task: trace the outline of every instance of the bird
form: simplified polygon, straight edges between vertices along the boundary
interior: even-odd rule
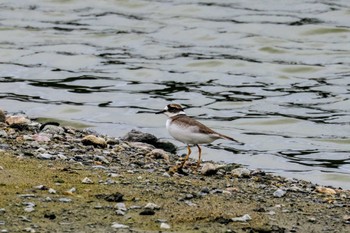
[[[197,146],[198,150],[198,155],[197,168],[200,167],[202,150],[199,144],[207,144],[212,142],[218,139],[224,139],[233,141],[237,143],[242,144],[242,143],[234,139],[233,138],[217,132],[211,129],[205,125],[194,119],[186,115],[186,114],[182,106],[179,104],[172,103],[167,105],[163,110],[155,113],[156,114],[165,114],[168,118],[166,122],[166,128],[170,135],[175,139],[187,145],[188,152],[184,159],[178,168],[182,169],[187,160],[188,160],[191,153],[192,152],[190,146],[193,145]]]

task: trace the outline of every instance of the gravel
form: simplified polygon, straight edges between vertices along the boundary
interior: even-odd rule
[[[260,170],[251,170],[235,164],[220,164],[209,162],[201,165],[199,169],[187,167],[180,171],[172,168],[177,164],[178,156],[174,154],[175,146],[168,142],[161,141],[153,135],[134,130],[122,138],[115,138],[102,135],[87,129],[80,130],[56,123],[44,124],[32,120],[24,116],[7,116],[0,123],[0,192],[2,196],[0,200],[0,232],[155,232],[164,231],[187,232],[339,232],[348,232],[350,222],[350,191],[320,186],[302,180],[290,179],[272,175]]]

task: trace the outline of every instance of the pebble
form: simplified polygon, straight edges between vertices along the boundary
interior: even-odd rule
[[[44,185],[36,185],[38,186],[34,186],[33,188],[39,190],[48,190],[48,187]]]
[[[158,210],[160,209],[160,206],[156,205],[158,204],[151,203],[147,203],[144,207],[145,209]]]
[[[51,137],[45,133],[41,133],[33,135],[32,139],[38,142],[49,142],[51,139]]]
[[[112,228],[119,229],[128,229],[129,227],[129,226],[122,224],[120,224],[115,222],[112,224]]]
[[[25,227],[23,231],[27,232],[34,233],[37,231],[31,227],[27,227],[26,229]]]
[[[158,139],[154,135],[147,133],[142,132],[134,129],[133,129],[125,135],[122,139],[123,140],[133,142],[141,142],[153,145],[157,143]]]
[[[153,149],[152,151],[145,155],[148,157],[155,159],[162,159],[168,162],[170,162],[170,161],[169,157],[170,158],[168,153],[162,149]]]
[[[152,209],[146,209],[142,211],[138,214],[143,215],[155,215],[155,211]]]
[[[67,203],[72,202],[72,199],[68,198],[59,198],[58,201],[60,202]]]
[[[4,208],[0,208],[0,215],[4,214],[6,211],[6,209]]]
[[[218,166],[212,163],[206,163],[202,166],[201,170],[201,174],[207,176],[214,175],[216,174],[218,170]]]
[[[320,186],[317,186],[316,188],[316,192],[317,192],[328,195],[335,195],[336,193],[336,191],[334,189]]]
[[[49,188],[48,192],[51,194],[56,194],[56,190],[52,188]]]
[[[235,177],[242,178],[242,177],[245,178],[249,178],[251,174],[251,171],[249,169],[245,168],[235,168],[237,169],[233,169],[231,172],[231,175]]]
[[[308,222],[316,223],[314,222],[316,222],[316,218],[314,217],[308,217]]]
[[[6,138],[7,136],[8,138],[8,135],[5,130],[0,130],[0,137]]]
[[[252,220],[252,219],[249,214],[246,214],[241,217],[232,218],[231,220],[234,222],[246,222]]]
[[[34,206],[35,208],[35,203],[31,202],[25,202],[22,204],[26,206],[24,209],[24,211],[29,213],[34,211],[35,210]]]
[[[287,192],[281,189],[277,189],[273,194],[274,197],[280,198],[284,196],[285,196],[286,193]]]
[[[84,184],[93,184],[94,183],[90,178],[86,177],[84,179],[83,178],[81,182]]]
[[[168,224],[163,222],[160,224],[160,228],[163,229],[169,229],[172,227]]]
[[[48,124],[44,126],[41,130],[43,132],[51,134],[62,134],[64,133],[64,129],[62,127],[55,125]]]
[[[30,122],[30,120],[23,116],[10,116],[6,118],[6,122],[9,126],[18,125],[28,125]]]
[[[94,135],[88,135],[86,136],[82,139],[83,146],[84,145],[91,145],[95,147],[105,148],[107,147],[107,143],[106,143],[105,139],[104,139],[100,137],[98,137]]]
[[[55,156],[48,153],[42,153],[38,155],[37,158],[45,160],[50,160],[55,158]]]
[[[17,196],[24,198],[29,198],[34,197],[37,195],[33,194],[20,194]]]
[[[99,155],[95,155],[94,158],[94,160],[99,161],[103,163],[107,164],[111,163],[103,156]]]
[[[115,206],[116,209],[118,210],[125,211],[123,212],[127,211],[127,207],[126,207],[125,203],[119,202],[121,203],[117,203]]]

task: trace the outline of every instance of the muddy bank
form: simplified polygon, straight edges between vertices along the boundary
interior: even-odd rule
[[[0,130],[0,232],[186,232],[347,232],[350,228],[350,191],[328,187],[323,187],[304,181],[273,176],[262,171],[244,169],[235,164],[224,164],[204,163],[198,171],[192,170],[191,163],[180,173],[169,174],[169,170],[177,163],[179,157],[174,154],[175,148],[169,143],[160,141],[152,135],[132,131],[124,138],[113,138],[98,134],[90,130],[80,130],[70,127],[52,123],[46,125],[24,117],[0,116],[1,123]]]

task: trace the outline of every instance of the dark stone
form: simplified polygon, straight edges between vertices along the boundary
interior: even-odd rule
[[[149,144],[155,146],[155,147],[171,153],[175,153],[177,148],[176,147],[175,145],[170,142],[167,142],[159,141],[157,137],[151,134],[142,132],[137,130],[133,129],[123,137],[122,136],[122,140],[132,142],[140,142]]]
[[[161,141],[157,141],[157,142],[154,146],[157,148],[163,149],[163,150],[173,154],[176,153],[177,149],[177,147],[172,143],[167,141],[165,142]]]
[[[98,194],[94,196],[99,199],[103,199],[109,202],[120,202],[124,201],[123,197],[124,195],[118,192],[111,194]]]
[[[228,219],[223,217],[219,217],[215,219],[215,221],[221,224],[225,224],[225,225],[233,221],[230,219]]]
[[[158,139],[154,135],[147,133],[146,133],[133,129],[122,138],[123,140],[133,142],[140,142],[147,143],[153,145],[157,143]]]
[[[155,211],[151,209],[146,209],[142,211],[141,210],[140,215],[154,215],[155,213]]]
[[[57,126],[61,125],[57,122],[47,122],[43,124],[42,124],[39,129],[40,131],[44,129],[46,127],[44,126],[50,125]]]
[[[57,217],[56,216],[54,213],[45,213],[44,216],[44,218],[49,218],[47,219],[53,220]]]

